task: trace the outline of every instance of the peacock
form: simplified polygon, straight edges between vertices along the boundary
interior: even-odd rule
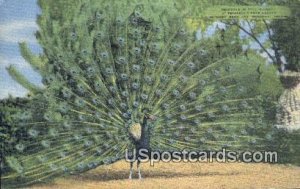
[[[237,151],[246,150],[264,150],[271,143],[274,133],[273,121],[276,103],[281,86],[274,67],[265,65],[264,59],[253,52],[248,54],[247,59],[243,54],[241,46],[227,44],[226,48],[216,49],[215,44],[227,42],[225,29],[221,40],[217,36],[212,39],[200,39],[187,27],[183,15],[167,6],[158,6],[148,1],[142,3],[123,1],[57,1],[56,2],[39,0],[42,12],[37,21],[40,28],[36,35],[44,53],[40,55],[33,55],[24,42],[20,44],[21,54],[42,77],[43,87],[33,85],[13,66],[8,68],[10,75],[32,93],[27,103],[22,103],[22,108],[3,112],[8,125],[15,128],[10,134],[11,140],[8,144],[13,148],[4,159],[2,181],[6,186],[19,187],[46,181],[51,178],[81,173],[99,166],[113,163],[124,158],[126,150],[145,147],[155,151],[191,151],[228,149]]]
[[[137,164],[139,179],[143,178],[142,177],[140,169],[141,158],[148,158],[145,160],[149,160],[151,156],[150,151],[151,153],[150,143],[150,139],[149,124],[148,122],[156,119],[155,116],[151,115],[148,113],[149,109],[145,109],[143,110],[144,116],[142,122],[143,123],[136,123],[132,124],[129,128],[129,133],[131,138],[134,145],[133,153],[132,151],[128,157],[128,148],[125,157],[127,161],[129,157],[130,158],[129,163],[130,161],[130,170],[129,179],[132,179],[133,167],[133,163],[137,160]],[[142,150],[144,150],[145,155],[149,156],[147,157],[143,157]]]

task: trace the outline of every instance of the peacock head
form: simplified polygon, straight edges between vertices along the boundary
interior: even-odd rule
[[[152,111],[148,108],[144,108],[142,111],[144,115],[144,118],[151,121],[154,121],[158,118],[156,116],[150,113]]]

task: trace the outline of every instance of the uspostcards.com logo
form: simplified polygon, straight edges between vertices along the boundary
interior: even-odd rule
[[[206,162],[210,163],[215,162],[219,162],[223,163],[230,162],[228,163],[235,162],[240,162],[251,163],[249,162],[258,163],[277,163],[278,159],[276,151],[247,151],[241,152],[233,151],[229,151],[224,148],[220,151],[185,151],[187,150],[179,151],[149,151],[148,149],[130,150],[126,149],[125,160],[129,162],[132,162],[137,160],[143,162],[150,162],[151,166],[160,161],[165,162]]]

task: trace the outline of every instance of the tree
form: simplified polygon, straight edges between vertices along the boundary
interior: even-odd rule
[[[299,72],[300,70],[300,52],[299,48],[300,44],[300,32],[299,34],[300,26],[300,2],[298,1],[292,1],[289,3],[289,7],[291,10],[291,15],[287,19],[281,20],[276,20],[271,23],[269,28],[269,32],[271,30],[272,34],[270,35],[270,39],[274,44],[273,50],[274,49],[279,55],[279,52],[285,57],[287,62],[286,69]]]

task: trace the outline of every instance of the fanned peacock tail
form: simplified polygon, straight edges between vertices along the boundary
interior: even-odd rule
[[[37,37],[44,51],[43,55],[37,57],[29,53],[25,45],[21,44],[22,55],[43,77],[44,89],[37,89],[33,86],[27,85],[36,91],[31,100],[38,103],[27,103],[23,111],[11,117],[10,124],[17,126],[25,131],[22,136],[13,136],[18,139],[14,146],[16,152],[5,159],[6,172],[3,177],[4,183],[21,186],[43,181],[54,176],[80,173],[103,164],[108,164],[124,158],[125,150],[133,145],[128,131],[133,124],[142,122],[144,108],[149,109],[151,114],[159,118],[150,126],[151,138],[151,149],[156,150],[215,150],[224,147],[233,150],[264,149],[264,144],[272,139],[272,129],[268,126],[272,121],[265,107],[271,107],[277,96],[277,91],[269,90],[270,84],[280,87],[278,79],[273,73],[275,69],[264,66],[263,59],[253,54],[246,58],[239,54],[235,57],[229,52],[221,55],[214,49],[206,48],[206,41],[197,39],[194,34],[187,29],[181,14],[171,14],[166,7],[155,7],[150,4],[132,6],[129,2],[105,3],[101,6],[95,6],[91,3],[74,3],[58,1],[53,4],[39,1],[43,13],[38,20],[40,28]],[[57,10],[59,6],[65,8],[65,13]],[[16,76],[14,68],[10,68],[10,73]]]

